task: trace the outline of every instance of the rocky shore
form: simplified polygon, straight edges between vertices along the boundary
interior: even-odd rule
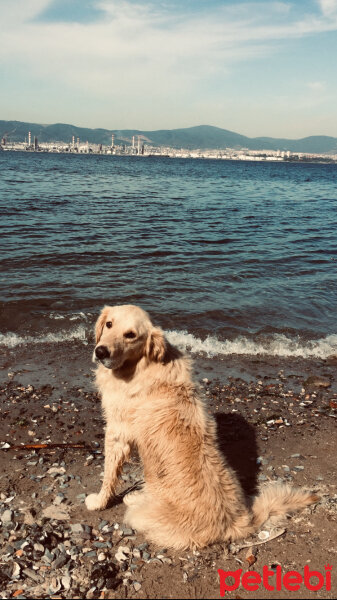
[[[336,576],[337,530],[336,443],[337,394],[335,376],[336,361],[275,361],[271,363],[255,358],[254,363],[233,357],[224,362],[197,360],[196,371],[207,406],[217,421],[220,449],[238,474],[247,495],[255,494],[259,485],[271,481],[285,481],[317,491],[321,497],[320,503],[294,516],[276,529],[268,527],[246,542],[231,545],[217,544],[204,550],[175,553],[166,548],[156,548],[123,524],[123,494],[142,480],[142,468],[137,456],[124,466],[118,495],[107,510],[97,513],[87,512],[84,503],[85,496],[99,488],[104,463],[103,448],[104,432],[99,399],[92,385],[90,349],[82,344],[70,343],[8,349],[3,352],[0,373],[1,409],[0,432],[1,473],[0,478],[0,567],[0,598],[220,598],[218,568],[226,571],[251,570],[261,573],[264,565],[275,571],[279,565],[284,572],[295,570],[302,573],[305,565],[322,573],[326,564],[332,565],[332,581]],[[267,591],[263,586],[253,593],[240,588],[225,595],[234,598],[334,598],[335,590],[308,591],[304,586],[296,593],[283,590]]]

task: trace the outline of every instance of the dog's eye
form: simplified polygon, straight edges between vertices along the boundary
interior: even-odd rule
[[[110,329],[112,327],[112,323],[113,322],[109,321],[107,322],[106,323],[106,327]]]
[[[125,333],[124,332],[124,337],[128,339],[132,339],[136,338],[136,333],[133,331],[129,331]]]

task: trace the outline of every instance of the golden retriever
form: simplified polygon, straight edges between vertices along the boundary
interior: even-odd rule
[[[86,497],[86,505],[89,510],[103,510],[115,493],[119,473],[124,462],[129,458],[132,446],[137,448],[144,466],[145,484],[143,490],[125,495],[124,501],[127,506],[124,522],[145,535],[149,541],[177,549],[202,547],[216,541],[236,540],[254,532],[271,516],[279,516],[317,501],[317,495],[285,485],[265,485],[249,507],[236,475],[226,463],[217,446],[215,421],[207,413],[191,375],[190,362],[181,352],[168,343],[161,329],[154,327],[147,313],[137,306],[125,305],[104,308],[96,324],[96,345],[93,358],[97,362],[96,383],[101,395],[103,410],[106,421],[104,478],[100,492]]]

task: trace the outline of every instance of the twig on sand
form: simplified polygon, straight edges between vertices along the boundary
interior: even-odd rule
[[[269,542],[285,533],[286,529],[282,528],[283,529],[277,529],[270,533],[270,534],[266,539],[260,540],[254,541],[256,540],[252,540],[248,542],[236,545],[236,543],[234,548],[231,548],[233,553],[233,549],[236,552],[244,548],[249,548],[253,546],[260,545]]]
[[[34,444],[28,444],[18,445],[6,447],[2,447],[1,449],[12,450],[25,450],[38,449],[36,450],[45,449],[47,450],[52,449],[64,449],[73,448],[88,449],[90,448],[87,444],[83,443],[36,443]]]

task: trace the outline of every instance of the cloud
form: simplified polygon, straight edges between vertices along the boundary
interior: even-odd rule
[[[315,92],[320,92],[325,91],[326,87],[326,82],[318,81],[312,81],[307,84],[307,87],[311,90]]]
[[[323,14],[324,15],[328,17],[331,16],[335,16],[337,13],[337,0],[318,0],[319,5]]]

